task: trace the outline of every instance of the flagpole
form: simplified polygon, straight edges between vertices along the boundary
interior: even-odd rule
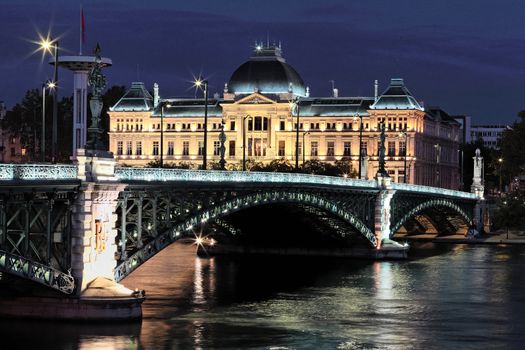
[[[79,33],[80,44],[79,42],[80,51],[79,55],[82,56],[82,49],[83,39],[82,22],[82,14],[83,16],[82,10],[82,6],[80,3],[80,13],[79,30],[80,28]]]

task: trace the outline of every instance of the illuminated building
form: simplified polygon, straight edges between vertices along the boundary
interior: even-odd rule
[[[294,164],[296,157],[302,165],[304,145],[304,159],[332,162],[339,160],[348,161],[359,172],[359,149],[363,150],[368,166],[362,177],[372,179],[378,170],[379,123],[383,121],[386,127],[386,169],[395,182],[403,182],[406,168],[407,182],[458,189],[459,185],[458,158],[459,124],[440,109],[425,110],[407,89],[402,79],[392,79],[387,89],[380,95],[369,97],[339,97],[336,88],[332,97],[312,97],[299,74],[282,57],[280,46],[257,46],[250,59],[234,71],[221,96],[217,95],[208,99],[208,145],[207,155],[210,162],[219,162],[219,133],[223,124],[227,136],[225,158],[229,167],[240,169],[244,150],[246,159],[264,163],[283,158]],[[153,97],[142,83],[134,82],[120,101],[110,108],[110,148],[120,163],[132,166],[142,166],[159,158],[161,135],[160,128],[163,124],[163,158],[165,164],[185,162],[197,167],[202,162],[203,144],[204,98],[160,100],[158,85],[154,86]],[[299,117],[299,152],[296,151],[297,119]],[[360,130],[361,120],[363,129],[360,143]],[[163,119],[161,124],[161,105],[163,105]],[[297,101],[297,106],[290,108],[293,101]]]

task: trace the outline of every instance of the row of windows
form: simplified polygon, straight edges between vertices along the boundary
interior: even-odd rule
[[[256,116],[248,118],[247,125],[248,131],[268,131],[270,123],[270,118]],[[132,119],[117,119],[116,131],[142,131],[143,129],[142,119],[137,119],[134,125]],[[305,124],[309,125],[310,130],[333,130],[338,130],[337,122],[313,122]],[[388,122],[386,125],[386,130],[406,130],[407,126],[406,117],[404,122],[394,123]],[[188,122],[180,125],[181,130],[204,130],[204,124],[202,123],[193,124]],[[341,130],[354,130],[353,123],[341,123]],[[165,127],[166,130],[176,130],[176,123],[167,123]],[[221,128],[221,123],[212,123],[210,125],[212,130],[217,130]],[[286,124],[285,120],[280,120],[280,130],[282,131],[286,130]],[[236,131],[236,125],[235,121],[230,121],[230,131]],[[160,122],[152,125],[152,130],[160,130]],[[371,131],[367,122],[363,124],[363,130]],[[300,129],[304,130],[305,126],[304,123],[300,123]],[[294,131],[297,127],[297,123],[293,123]],[[379,131],[380,125],[378,121],[377,128]],[[191,127],[195,124],[195,128]]]
[[[249,138],[247,142],[247,151],[249,156],[266,156],[266,150],[268,146],[268,138]],[[117,141],[117,155],[143,155],[142,141],[135,141],[135,148],[133,148],[133,141],[127,141],[124,145],[124,141]],[[387,144],[386,155],[391,156],[406,156],[406,142],[399,142],[396,151],[396,142],[390,140]],[[326,156],[335,156],[335,141],[326,141]],[[311,150],[310,154],[313,156],[318,156],[319,141],[310,141]],[[286,141],[280,140],[278,144],[278,156],[283,157],[285,154]],[[343,156],[351,156],[351,142],[343,142]],[[175,155],[175,143],[172,141],[167,141],[167,155]],[[182,141],[182,155],[189,155],[190,141]],[[235,140],[229,141],[229,156],[235,156]],[[153,141],[153,155],[159,155],[159,141]],[[220,141],[214,141],[214,155],[220,155]],[[198,141],[198,156],[203,155],[203,141]],[[361,154],[367,154],[367,142],[361,142]],[[378,141],[378,155],[380,144]]]
[[[472,130],[471,135],[473,138],[486,137],[501,137],[503,133],[503,131],[499,130],[501,131],[473,131]]]
[[[142,131],[143,129],[143,119],[118,119],[117,117],[116,122],[116,130],[119,131]]]
[[[135,141],[135,148],[133,148],[133,141],[126,141],[124,150],[124,141],[117,141],[117,155],[143,155],[142,141]],[[182,144],[181,154],[184,156],[190,156],[190,141],[183,141]],[[172,141],[167,141],[167,149],[165,154],[169,156],[175,155],[175,143]],[[153,141],[152,146],[152,154],[156,156],[160,154],[160,145],[159,141]],[[220,141],[214,141],[213,146],[213,155],[218,156],[220,155]],[[231,156],[235,156],[235,141],[231,140],[233,141],[229,141],[229,147],[230,145],[229,154]],[[204,146],[203,141],[198,141],[198,155],[202,157]]]

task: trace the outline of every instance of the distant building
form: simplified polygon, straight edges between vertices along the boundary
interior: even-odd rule
[[[344,160],[350,162],[355,170],[359,170],[359,154],[363,155],[368,165],[364,178],[372,179],[377,174],[381,121],[386,125],[386,168],[393,181],[411,183],[457,189],[459,185],[459,123],[439,108],[423,108],[406,87],[403,79],[392,79],[382,94],[366,97],[340,97],[336,88],[332,97],[312,97],[298,72],[282,58],[280,46],[261,46],[257,47],[251,58],[236,69],[225,87],[222,95],[211,96],[208,100],[208,140],[207,159],[216,163],[220,158],[219,132],[223,127],[227,138],[225,158],[230,166],[239,166],[245,150],[247,160],[267,163],[277,159],[286,159],[293,163],[296,158],[329,162]],[[109,111],[110,119],[109,146],[119,163],[134,166],[143,166],[158,158],[162,148],[164,163],[188,162],[196,167],[203,162],[204,98],[160,99],[156,85],[152,96],[142,82],[134,82],[126,93]],[[299,151],[296,155],[297,129],[299,129]],[[297,100],[298,108],[294,110],[289,103],[293,100]],[[161,126],[163,131],[163,147],[160,147]],[[161,124],[161,106],[163,111]]]
[[[508,129],[508,125],[503,125],[471,125],[471,138],[472,142],[481,141],[483,142],[484,147],[494,149],[500,149],[500,142],[503,135],[504,131]]]
[[[471,143],[471,118],[470,116],[461,115],[457,115],[452,117],[460,124],[460,138],[459,140],[461,144],[466,144]]]

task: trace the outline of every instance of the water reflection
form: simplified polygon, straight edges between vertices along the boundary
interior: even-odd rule
[[[491,348],[520,349],[525,337],[525,304],[523,264],[524,247],[452,246],[448,248],[427,246],[421,256],[408,261],[387,261],[379,262],[260,256],[248,258],[199,258],[195,256],[195,246],[175,244],[165,250],[124,280],[126,287],[144,289],[147,293],[142,323],[110,325],[80,325],[53,323],[0,322],[0,334],[5,344],[16,343],[22,348],[81,349],[199,349],[219,348],[238,349],[422,349],[468,349]]]

